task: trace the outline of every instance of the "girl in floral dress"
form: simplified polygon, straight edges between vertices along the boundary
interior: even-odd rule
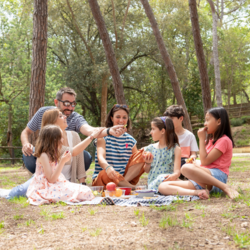
[[[39,205],[52,202],[64,201],[77,202],[92,200],[94,197],[89,187],[67,181],[63,174],[61,172],[65,163],[71,159],[71,151],[65,151],[60,160],[60,151],[63,142],[62,131],[57,125],[47,125],[41,129],[37,142],[34,155],[37,157],[37,161],[36,172],[27,192],[28,201],[34,205]],[[81,143],[87,145],[103,130],[99,130],[88,137],[83,141],[73,148],[81,147]]]
[[[181,154],[181,150],[178,144],[178,138],[175,133],[173,121],[168,117],[157,117],[152,120],[151,125],[151,133],[152,139],[157,142],[144,148],[145,152],[143,156],[145,160],[145,164],[144,168],[145,172],[149,173],[148,178],[148,188],[158,190],[158,186],[164,181],[171,181],[176,180],[180,177]],[[150,152],[151,154],[145,153]]]

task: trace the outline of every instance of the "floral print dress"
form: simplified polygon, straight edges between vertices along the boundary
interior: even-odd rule
[[[167,148],[167,147],[160,149],[154,147],[153,144],[151,144],[145,148],[145,151],[150,152],[153,154],[153,162],[152,162],[150,171],[148,177],[148,187],[149,189],[153,189],[157,191],[159,186],[164,180],[166,175],[168,174],[172,174],[174,171],[174,152],[176,145],[170,149]]]
[[[53,202],[63,201],[78,202],[92,200],[94,197],[90,188],[84,185],[74,183],[67,181],[62,172],[55,183],[50,183],[45,176],[43,167],[37,159],[36,166],[36,171],[33,179],[28,189],[27,194],[28,200],[30,204],[34,205],[38,205],[47,204]],[[53,173],[57,167],[57,163],[49,162],[51,166]]]

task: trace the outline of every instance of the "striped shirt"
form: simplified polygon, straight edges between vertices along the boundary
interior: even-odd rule
[[[104,137],[104,139],[106,143],[106,160],[108,163],[110,165],[118,172],[122,175],[124,174],[126,166],[130,157],[132,154],[132,149],[135,145],[136,144],[136,140],[130,135],[127,133],[125,133],[119,137],[115,137],[111,135],[109,136]],[[103,170],[99,164],[98,162],[97,155],[97,151],[96,149],[95,156],[95,170],[93,175],[93,179],[96,178],[99,173],[99,172]]]
[[[80,129],[82,125],[87,124],[88,124],[84,117],[76,112],[72,112],[72,114],[68,117],[67,118],[67,122],[68,126],[66,129],[66,130],[73,131],[80,133]],[[39,109],[29,122],[28,121],[27,127],[33,131],[34,132],[41,129],[42,119],[44,112],[50,109],[57,108],[54,106],[47,106]]]

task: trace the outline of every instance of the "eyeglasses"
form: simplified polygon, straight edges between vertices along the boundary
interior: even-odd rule
[[[75,102],[64,101],[57,99],[58,101],[62,102],[65,107],[69,107],[72,106],[73,108],[78,104],[74,101]]]
[[[114,107],[118,108],[122,108],[120,107],[127,109],[125,108],[129,108],[129,106],[125,104],[114,104],[113,108]]]

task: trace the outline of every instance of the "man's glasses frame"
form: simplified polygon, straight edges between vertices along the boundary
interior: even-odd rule
[[[75,102],[63,101],[59,99],[56,99],[61,102],[62,102],[65,107],[70,107],[71,106],[73,108],[78,104],[74,101]]]

